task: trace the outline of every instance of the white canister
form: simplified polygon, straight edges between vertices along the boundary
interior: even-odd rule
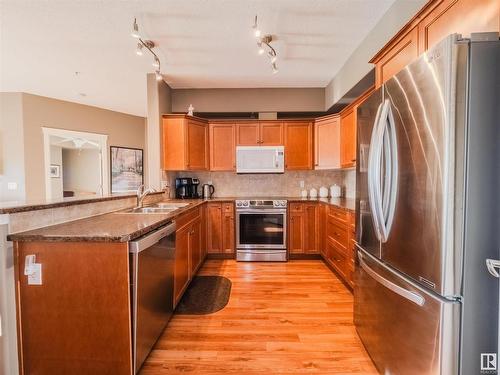
[[[321,198],[325,198],[328,197],[328,189],[326,187],[322,186],[323,187],[320,187],[319,191],[319,195]]]
[[[308,193],[307,190],[302,190],[301,193],[301,197],[303,198],[307,198]]]
[[[341,187],[339,185],[335,184],[331,186],[330,187],[330,196],[333,198],[341,197]]]
[[[309,197],[312,198],[316,198],[318,196],[318,192],[317,189],[313,188],[311,188],[309,192]]]

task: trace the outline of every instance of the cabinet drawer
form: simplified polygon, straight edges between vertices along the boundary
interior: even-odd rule
[[[176,227],[179,229],[195,220],[201,216],[201,212],[200,207],[197,207],[192,209],[187,212],[182,214],[177,218],[176,219]]]
[[[290,203],[289,206],[289,210],[292,212],[303,212],[304,208],[304,205],[301,203]]]
[[[345,211],[341,209],[331,206],[329,208],[329,216],[337,221],[339,225],[346,225],[347,227],[348,221],[348,212]]]
[[[334,241],[340,248],[345,253],[347,253],[348,243],[348,234],[347,229],[343,227],[338,225],[336,221],[329,216],[327,223],[327,238]]]
[[[222,203],[222,208],[223,212],[227,213],[231,213],[234,212],[234,204],[229,202],[224,202],[226,203]]]
[[[347,270],[346,257],[342,252],[338,250],[333,241],[327,241],[327,248],[328,260],[331,265],[337,270],[344,279],[346,278]]]

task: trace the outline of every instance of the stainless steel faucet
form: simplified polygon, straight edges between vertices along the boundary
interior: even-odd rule
[[[137,195],[137,202],[136,207],[138,208],[142,208],[143,206],[143,202],[147,195],[156,191],[153,189],[145,189],[145,187],[143,184],[139,186],[136,193]]]

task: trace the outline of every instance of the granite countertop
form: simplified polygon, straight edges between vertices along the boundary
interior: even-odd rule
[[[179,202],[190,203],[186,206],[167,213],[129,213],[125,210],[113,212],[41,228],[24,232],[15,233],[8,236],[9,241],[42,241],[65,242],[127,242],[135,239],[166,224],[185,212],[207,202],[227,202],[242,198],[236,197],[219,197],[221,198],[182,200],[167,200],[172,203]],[[292,202],[314,201],[321,202],[349,210],[354,210],[354,199],[342,198],[306,198],[284,197],[273,197],[268,199],[282,199]],[[260,197],[248,199],[267,199]]]
[[[91,203],[136,197],[136,193],[125,193],[123,194],[101,195],[103,196],[96,195],[85,197],[70,197],[52,200],[19,201],[0,202],[0,214],[6,214],[22,212],[39,210],[60,207],[64,207],[74,205]],[[150,195],[165,194],[161,191],[159,192],[155,192],[148,194]]]

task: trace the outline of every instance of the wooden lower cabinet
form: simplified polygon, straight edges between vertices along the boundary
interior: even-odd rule
[[[176,250],[175,255],[174,278],[174,306],[176,306],[179,301],[189,282],[190,278],[190,256],[189,252],[191,232],[192,228],[189,224],[176,231]]]
[[[207,252],[210,254],[235,254],[235,231],[234,202],[209,202],[207,205]]]
[[[319,254],[319,237],[318,228],[319,226],[318,205],[315,201],[314,203],[291,203],[289,209],[288,235],[289,251],[292,254]]]

